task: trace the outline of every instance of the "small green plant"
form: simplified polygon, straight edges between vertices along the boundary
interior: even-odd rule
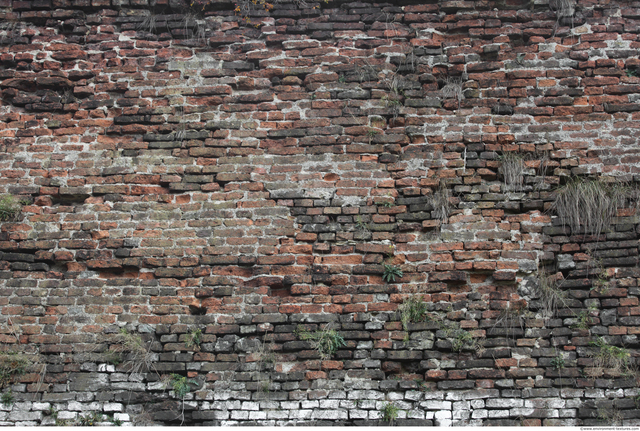
[[[459,353],[466,347],[475,351],[479,356],[484,350],[484,344],[485,340],[474,339],[473,335],[469,332],[461,328],[459,323],[455,322],[445,321],[440,324],[440,329],[444,332],[445,336],[451,343],[451,347],[452,351]]]
[[[473,342],[473,338],[472,334],[460,328],[455,334],[453,338],[451,343],[452,347],[452,351],[456,352],[460,352],[463,348],[466,345]]]
[[[0,199],[0,221],[10,221],[16,219],[21,210],[22,206],[18,200],[14,196],[10,195],[3,195]]]
[[[322,330],[315,331],[314,333],[309,332],[307,329],[300,325],[296,330],[296,333],[299,338],[304,341],[310,341],[314,349],[318,351],[322,359],[328,359],[334,355],[339,348],[346,346],[344,339],[336,330],[330,329],[328,325]]]
[[[392,265],[388,264],[384,264],[384,270],[383,275],[382,277],[384,281],[389,282],[395,282],[397,276],[398,277],[400,278],[403,277],[403,271],[399,267]]]
[[[344,74],[341,74],[338,79],[339,84],[340,83],[344,83],[346,82],[346,78]]]
[[[174,392],[176,397],[183,399],[191,390],[191,384],[198,384],[195,380],[187,378],[188,377],[172,373],[169,379],[169,385]]]
[[[96,426],[98,423],[103,422],[103,414],[98,412],[93,411],[80,417],[78,423],[79,426]]]
[[[637,69],[626,69],[625,72],[627,77],[637,77],[639,76],[638,71]]]
[[[634,370],[632,369],[630,360],[631,356],[628,350],[608,344],[603,338],[597,336],[596,341],[588,343],[595,347],[595,351],[588,355],[595,359],[593,366],[588,369],[587,373],[590,377],[595,378],[601,376],[605,369],[609,369],[615,374],[619,374],[625,376],[629,376],[634,374]]]
[[[572,324],[571,327],[573,329],[589,329],[590,325],[592,324],[592,320],[590,314],[592,310],[591,309],[587,310],[580,311],[576,317],[576,323]]]
[[[397,407],[392,403],[386,403],[382,408],[381,412],[382,414],[382,418],[383,420],[391,423],[392,422],[396,419],[397,419],[400,409]]]
[[[592,281],[592,286],[590,290],[594,291],[601,295],[606,295],[609,291],[611,287],[611,281],[608,279],[610,278],[606,271],[607,270],[602,270],[598,275],[598,277]]]
[[[32,361],[23,354],[12,352],[7,353],[0,354],[0,388],[2,388],[13,381],[16,376],[25,374],[29,366],[32,365]]]
[[[356,218],[356,227],[358,230],[365,231],[369,231],[369,227],[363,220],[361,215],[358,215]]]
[[[3,393],[1,397],[1,401],[3,406],[7,407],[11,407],[14,404],[15,400],[14,395],[13,397],[13,393],[10,388],[8,391]]]
[[[550,360],[551,365],[555,370],[559,370],[565,368],[565,360],[563,356],[559,355]]]
[[[190,331],[186,336],[185,340],[185,344],[188,348],[192,348],[196,350],[200,350],[200,346],[202,342],[202,333],[201,329],[197,328]]]
[[[371,143],[373,138],[380,133],[376,130],[371,128],[369,130],[368,128],[367,134],[369,142],[370,145]]]
[[[401,316],[401,320],[404,330],[407,331],[409,323],[417,323],[426,320],[427,316],[427,304],[425,303],[422,295],[416,295],[406,299],[399,308]]]

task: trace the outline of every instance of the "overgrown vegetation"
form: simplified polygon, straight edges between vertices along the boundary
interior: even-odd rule
[[[16,376],[25,374],[29,366],[32,365],[32,361],[28,357],[23,354],[12,352],[0,354],[0,388],[3,388],[12,382]]]
[[[0,221],[8,221],[15,220],[23,207],[16,197],[9,195],[3,195],[0,199]]]
[[[318,330],[312,333],[302,326],[300,324],[295,332],[298,337],[302,340],[311,342],[312,346],[320,355],[322,359],[329,359],[336,353],[339,348],[346,346],[344,339],[335,329],[329,329],[328,324],[323,330]]]
[[[623,348],[608,344],[605,339],[597,336],[596,341],[590,342],[591,346],[595,347],[594,351],[589,354],[594,360],[593,366],[587,369],[587,375],[593,378],[601,377],[606,369],[616,375],[620,375],[628,377],[635,373],[631,365],[631,356],[629,351]]]
[[[559,216],[563,226],[569,226],[575,234],[581,227],[586,231],[599,236],[602,231],[608,228],[618,209],[623,207],[632,193],[631,189],[619,183],[608,183],[601,179],[591,179],[578,177],[570,180],[567,184],[556,191],[556,196],[551,208]]]

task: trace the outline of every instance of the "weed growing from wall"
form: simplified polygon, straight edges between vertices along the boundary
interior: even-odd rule
[[[22,206],[17,198],[11,195],[3,195],[0,199],[0,221],[11,221],[16,219],[21,210]]]
[[[589,354],[594,360],[593,366],[588,369],[587,373],[590,377],[595,378],[599,377],[603,374],[605,369],[609,370],[614,374],[628,377],[635,373],[631,365],[631,356],[628,350],[608,344],[603,338],[597,336],[596,341],[590,342],[590,345],[594,347],[594,351]]]
[[[582,227],[587,232],[591,232],[597,236],[609,226],[618,209],[624,205],[630,193],[630,189],[620,184],[610,184],[600,179],[587,179],[578,177],[573,179],[556,191],[556,196],[552,206],[553,211],[559,216],[563,226],[569,226],[575,234]]]
[[[13,381],[16,376],[23,375],[26,373],[27,369],[33,363],[30,359],[24,355],[19,353],[10,352],[8,353],[0,354],[0,388],[5,386]]]
[[[395,282],[396,278],[396,277],[400,278],[403,276],[403,272],[400,267],[388,264],[383,264],[384,270],[383,275],[382,277],[384,281],[389,282]]]
[[[381,412],[382,414],[382,418],[383,420],[391,423],[396,419],[397,419],[400,409],[392,403],[386,403],[382,408]]]
[[[336,330],[329,329],[329,325],[322,330],[319,330],[312,333],[302,326],[298,326],[295,332],[300,339],[304,341],[310,341],[314,349],[318,351],[322,359],[328,359],[334,355],[339,348],[346,346],[344,339]]]
[[[198,329],[193,329],[186,335],[185,340],[185,344],[187,348],[192,348],[199,351],[200,350],[200,346],[202,342],[202,333],[201,329],[197,328]]]
[[[408,330],[408,323],[414,323],[421,322],[427,319],[427,305],[421,295],[416,295],[406,299],[399,307],[404,332]]]
[[[440,90],[443,99],[452,99],[457,100],[459,110],[461,102],[464,98],[463,89],[464,77],[446,77]]]
[[[518,192],[522,190],[525,170],[524,160],[522,156],[512,152],[504,153],[500,158],[501,164],[500,170],[506,190],[511,191]]]
[[[450,200],[451,195],[449,190],[442,182],[436,191],[428,196],[428,203],[433,206],[432,216],[436,219],[440,220],[443,224],[446,221],[453,207],[452,206]]]
[[[151,370],[153,367],[153,355],[151,351],[151,344],[147,345],[139,334],[132,334],[122,327],[116,337],[116,342],[115,351],[119,353],[125,358],[124,364],[131,374],[139,373],[143,370]]]
[[[565,305],[565,301],[567,296],[566,292],[562,290],[554,276],[549,276],[542,268],[539,273],[538,284],[538,294],[540,299],[542,312],[545,319],[549,319],[553,317],[560,305]]]

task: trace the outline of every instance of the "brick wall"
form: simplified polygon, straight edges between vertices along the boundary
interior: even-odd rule
[[[374,424],[390,420],[401,425],[639,425],[637,356],[640,327],[637,192],[640,169],[638,133],[640,2],[581,0],[570,8],[555,0],[408,2],[277,2],[271,11],[258,7],[237,14],[231,1],[211,0],[202,12],[171,0],[0,0],[0,194],[15,196],[22,210],[0,224],[0,377],[3,393],[0,423],[22,425],[108,422],[205,425],[252,424]],[[602,191],[613,202],[593,212],[602,225],[573,223],[555,206],[571,187]],[[321,334],[345,340],[333,354],[316,348]]]

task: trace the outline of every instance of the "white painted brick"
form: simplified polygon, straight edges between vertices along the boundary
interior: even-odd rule
[[[308,401],[304,400],[301,403],[301,407],[304,409],[314,409],[319,407],[319,401],[315,400]]]
[[[424,399],[427,400],[440,400],[444,399],[445,395],[445,393],[441,391],[427,391],[425,392],[424,393]]]
[[[471,410],[456,409],[454,408],[453,412],[453,416],[452,416],[454,420],[462,420],[470,418],[471,414]]]
[[[348,414],[346,410],[338,409],[332,410],[314,410],[312,414],[312,419],[331,420],[348,419]]]
[[[489,410],[488,413],[488,418],[508,418],[509,416],[509,410]]]
[[[34,402],[32,405],[31,409],[35,411],[46,411],[50,409],[51,405],[50,403],[46,402]]]
[[[231,412],[231,418],[237,420],[244,420],[248,419],[249,416],[249,412],[247,411],[242,411],[236,410]]]
[[[103,406],[103,410],[106,412],[122,412],[124,408],[123,404],[117,403],[105,403]]]
[[[560,409],[558,413],[560,418],[575,418],[577,415],[577,410],[575,409]]]
[[[404,397],[404,393],[396,392],[391,392],[387,394],[387,399],[390,401],[395,401],[402,400],[406,397]]]
[[[246,401],[242,403],[242,405],[241,409],[244,410],[248,410],[255,411],[259,410],[259,404],[256,402],[248,402]]]
[[[510,410],[512,416],[522,416],[526,417],[533,414],[534,413],[536,409],[530,408],[514,408]]]
[[[256,411],[249,411],[249,419],[252,420],[260,420],[267,419],[267,415],[266,412]]]
[[[59,411],[57,415],[58,419],[62,420],[69,419],[75,419],[78,415],[78,413],[77,412],[65,411]]]
[[[288,419],[288,412],[286,411],[280,411],[277,410],[273,411],[267,411],[267,418],[270,419]]]
[[[338,409],[339,407],[340,401],[338,400],[320,400],[319,403],[319,408],[322,409]]]
[[[486,407],[491,408],[502,408],[523,407],[523,399],[489,399],[485,401]]]
[[[454,411],[457,410],[469,410],[470,408],[471,402],[467,401],[459,401],[453,403],[452,408]]]
[[[472,414],[472,418],[477,419],[483,419],[488,417],[488,411],[486,410],[476,409],[478,410],[473,410]]]
[[[439,410],[441,411],[436,411],[434,416],[436,420],[437,419],[451,419],[452,417],[452,412],[448,410]]]
[[[420,407],[423,408],[431,410],[441,410],[445,409],[447,410],[451,410],[452,404],[450,401],[439,401],[431,400],[429,401],[424,401],[419,403]]]
[[[409,410],[407,413],[407,418],[410,419],[424,419],[425,417],[425,412],[420,410]]]
[[[306,420],[310,419],[313,411],[311,410],[292,410],[290,411],[289,412],[289,419]]]
[[[230,415],[230,412],[228,411],[214,411],[214,418],[218,420],[224,420],[229,419]]]
[[[474,409],[484,408],[485,406],[485,401],[481,399],[477,399],[479,400],[471,400],[470,403],[471,407]]]
[[[353,409],[355,410],[348,410],[349,412],[349,418],[352,419],[367,419],[368,417],[368,411],[366,410],[357,410]]]
[[[113,417],[115,420],[119,420],[123,422],[128,422],[132,419],[130,419],[130,415],[126,413],[115,413],[114,412]]]

